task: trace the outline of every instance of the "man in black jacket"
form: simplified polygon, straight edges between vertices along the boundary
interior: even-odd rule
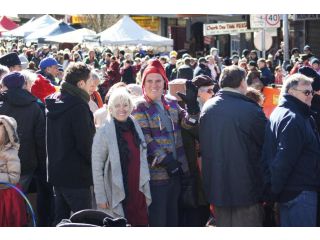
[[[24,192],[27,192],[36,168],[40,162],[45,162],[46,157],[45,142],[45,119],[40,107],[37,103],[37,99],[33,95],[23,88],[25,81],[24,76],[18,72],[11,72],[2,79],[3,90],[5,90],[0,96],[0,114],[6,115],[14,118],[17,122],[17,130],[20,142],[19,155],[21,166],[21,174],[19,182]]]
[[[61,93],[57,93],[50,96],[46,99],[47,111],[47,140],[48,162],[48,181],[53,184],[55,193],[55,209],[56,213],[55,220],[55,225],[63,219],[69,218],[71,211],[76,212],[80,210],[91,208],[91,194],[90,187],[92,183],[91,156],[91,150],[93,138],[95,131],[93,120],[93,116],[89,108],[88,103],[90,98],[88,93],[90,84],[90,70],[88,66],[80,61],[69,65],[64,76],[64,82],[61,87]]]
[[[269,186],[273,197],[279,203],[280,215],[280,222],[281,226],[288,226],[297,227],[302,226],[307,227],[316,226],[317,202],[317,192],[320,188],[320,140],[315,121],[312,116],[312,112],[310,108],[314,92],[312,88],[312,79],[300,74],[295,74],[287,78],[282,88],[283,97],[281,99],[279,104],[272,113],[270,117],[270,121],[266,128],[265,140],[263,152],[263,161],[265,165],[265,178],[266,186]]]
[[[212,98],[205,103],[201,112],[199,136],[200,136],[200,147],[202,159],[202,170],[204,186],[208,202],[215,206],[215,213],[217,222],[217,226],[262,226],[262,207],[260,202],[262,194],[261,190],[263,185],[260,159],[264,136],[264,130],[266,122],[266,118],[260,107],[254,102],[245,96],[247,85],[245,79],[245,71],[238,66],[234,66],[225,67],[220,77],[219,84],[222,89]]]
[[[191,66],[191,59],[188,57],[187,57],[183,59],[184,64],[178,68],[177,73],[177,78],[181,78],[189,80],[192,80],[193,78],[193,70]]]
[[[198,76],[199,75],[205,75],[209,77],[211,77],[211,71],[207,65],[208,64],[206,59],[204,57],[200,57],[198,61],[198,66],[195,68],[194,73],[194,77]]]

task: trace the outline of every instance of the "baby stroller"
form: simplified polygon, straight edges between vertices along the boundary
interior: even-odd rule
[[[28,199],[24,193],[19,189],[19,186],[14,185],[10,183],[4,182],[0,182],[0,186],[4,186],[6,188],[1,188],[0,195],[1,200],[0,205],[0,226],[12,227],[31,226],[36,227],[36,219],[35,214],[31,205]],[[25,210],[27,205],[27,209],[30,211]]]
[[[114,218],[102,211],[91,209],[87,209],[76,212],[68,219],[64,219],[56,226],[59,227],[128,227],[127,220],[124,218]]]

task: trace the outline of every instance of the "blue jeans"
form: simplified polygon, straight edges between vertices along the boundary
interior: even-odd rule
[[[280,225],[283,227],[316,227],[317,201],[317,192],[309,191],[303,191],[295,198],[287,202],[279,204],[280,216]]]
[[[150,227],[178,227],[178,201],[181,187],[180,186],[180,177],[172,177],[168,182],[154,181],[150,181],[150,186],[152,199],[152,203],[149,207],[149,223]]]

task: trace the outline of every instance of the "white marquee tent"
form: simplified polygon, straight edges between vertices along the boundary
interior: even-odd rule
[[[118,45],[116,46],[125,45],[136,45],[140,44],[148,46],[160,46],[173,47],[173,39],[163,37],[153,33],[146,30],[141,27],[128,16],[125,16],[115,24],[109,28],[98,34],[100,38],[101,43],[107,45]]]
[[[6,32],[2,34],[3,36],[10,37],[25,37],[34,32],[38,30],[48,26],[54,23],[58,22],[58,20],[54,18],[49,15],[44,15],[36,19],[32,19],[23,25],[11,31]]]
[[[73,31],[46,38],[45,41],[61,43],[81,43],[87,38],[93,38],[96,36],[96,32],[92,30],[86,28],[82,28]]]

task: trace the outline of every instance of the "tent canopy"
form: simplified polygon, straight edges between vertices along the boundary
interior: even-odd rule
[[[53,36],[68,32],[76,30],[74,28],[63,22],[56,22],[58,23],[54,23],[46,27],[32,33],[26,37],[25,36],[25,40],[30,41],[37,40],[40,38],[45,38],[51,36]]]
[[[3,36],[14,37],[25,37],[33,32],[34,32],[40,29],[48,26],[54,23],[58,22],[58,20],[54,18],[49,15],[45,15],[36,19],[32,19],[23,25],[11,31],[9,31],[5,33],[3,33]]]
[[[47,37],[45,40],[45,41],[63,43],[80,43],[84,41],[86,37],[94,37],[96,36],[96,32],[92,30],[85,28],[81,28],[83,29],[78,29],[73,31],[61,34],[55,36]]]
[[[0,32],[6,32],[6,31],[14,29],[18,27],[18,25],[13,21],[5,16],[2,16],[0,19]]]
[[[100,40],[102,44],[117,45],[136,45],[140,44],[154,46],[173,46],[173,40],[168,38],[163,37],[148,31],[139,26],[139,25],[128,16],[125,16],[115,24],[109,28],[98,34],[100,36]]]

